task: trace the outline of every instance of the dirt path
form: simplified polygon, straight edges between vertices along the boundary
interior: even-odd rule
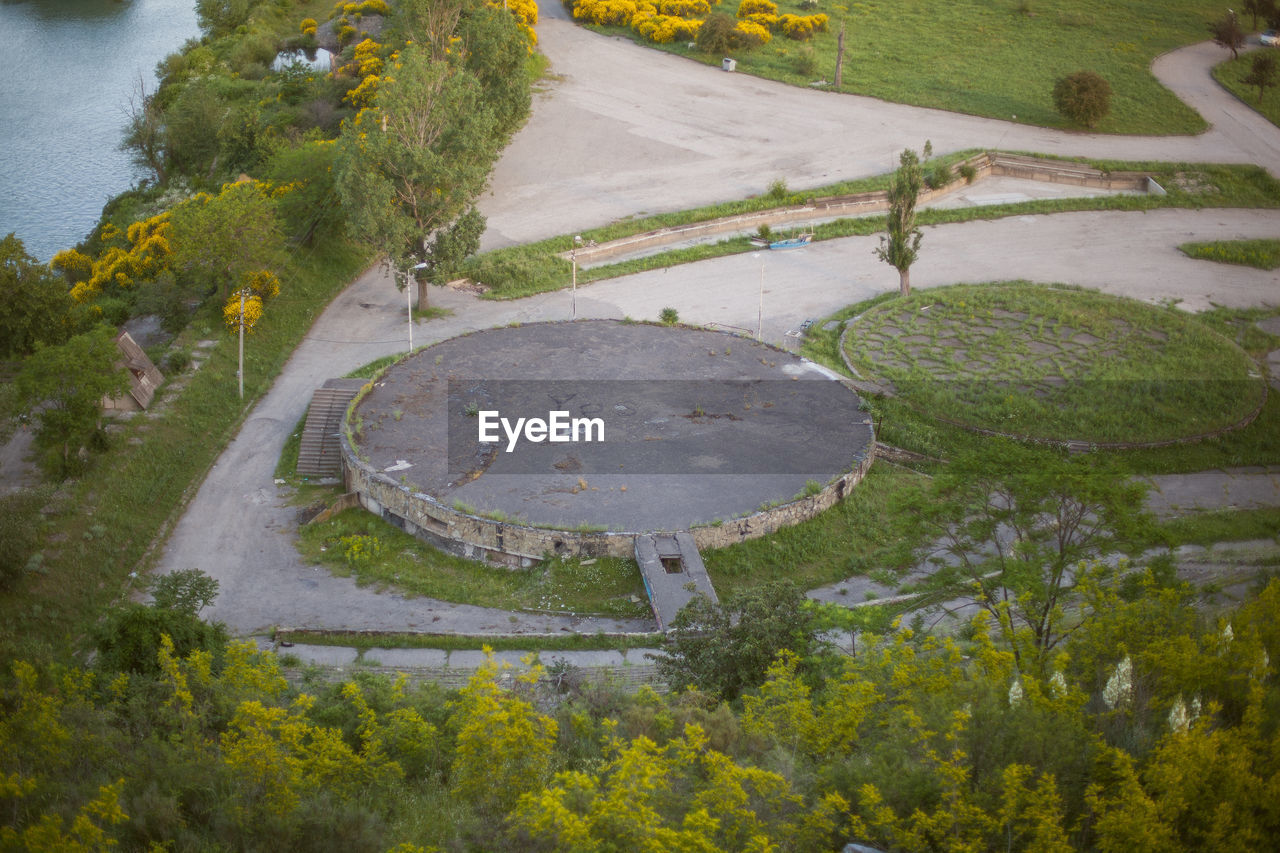
[[[500,162],[483,209],[490,218],[486,247],[532,239],[633,215],[757,193],[780,176],[797,188],[886,171],[903,146],[919,146],[928,135],[939,152],[977,146],[1130,158],[1263,162],[1275,171],[1280,163],[1280,132],[1248,136],[1240,145],[1218,129],[1198,137],[1142,139],[1065,134],[1013,124],[790,88],[712,69],[577,29],[555,3],[544,9],[539,38],[560,80],[536,99],[534,115]],[[273,625],[481,633],[645,630],[647,622],[518,614],[377,592],[302,563],[293,546],[297,512],[271,478],[279,452],[320,382],[405,346],[404,298],[377,270],[362,276],[328,307],[198,491],[164,550],[158,571],[199,567],[220,581],[222,591],[210,615],[240,634],[262,633]],[[1144,214],[1085,213],[1030,217],[930,228],[913,278],[920,286],[1016,277],[1084,284],[1144,298],[1178,298],[1194,309],[1208,304],[1255,305],[1280,300],[1277,275],[1187,260],[1175,248],[1186,239],[1273,235],[1280,229],[1280,213],[1254,211],[1161,211]],[[668,304],[690,322],[754,326],[761,260],[745,255],[609,281],[578,291],[578,311],[583,316],[654,318]],[[871,256],[871,237],[827,243],[765,259],[765,338],[785,343],[787,330],[857,299],[896,286],[896,275]],[[415,345],[505,323],[566,318],[570,294],[552,293],[512,302],[486,302],[462,292],[434,290],[433,299],[455,313],[416,328]],[[1164,59],[1178,72],[1205,65],[1204,51],[1195,46]]]

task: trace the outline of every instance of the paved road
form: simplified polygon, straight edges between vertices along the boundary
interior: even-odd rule
[[[540,11],[539,42],[554,78],[543,95],[536,95],[533,115],[499,161],[481,208],[490,222],[482,248],[493,248],[568,233],[630,216],[675,210],[762,193],[779,177],[797,190],[890,171],[903,147],[919,150],[928,138],[938,154],[969,148],[993,148],[1061,155],[1142,160],[1258,163],[1280,177],[1280,131],[1212,82],[1208,68],[1227,57],[1224,50],[1208,42],[1164,54],[1152,67],[1156,77],[1200,112],[1213,127],[1199,136],[1135,137],[1073,133],[794,87],[719,70],[614,38],[602,37],[574,25],[560,3],[546,3]]]
[[[534,115],[500,162],[485,209],[490,219],[489,246],[546,236],[628,215],[757,193],[778,176],[799,187],[888,170],[898,150],[931,137],[938,151],[980,146],[1132,158],[1257,161],[1280,173],[1280,132],[1254,132],[1248,118],[1197,137],[1149,140],[1070,134],[850,97],[797,90],[700,66],[576,29],[554,4],[543,10],[540,40],[561,80],[536,100]],[[403,298],[377,270],[365,274],[329,306],[197,493],[162,554],[159,572],[198,566],[219,580],[222,590],[211,615],[241,634],[261,633],[272,626],[484,632],[645,631],[647,622],[518,614],[379,593],[301,563],[293,547],[296,511],[272,481],[272,472],[287,435],[303,414],[311,393],[324,380],[404,346]],[[918,286],[1016,277],[1077,283],[1147,298],[1178,298],[1195,310],[1213,302],[1242,306],[1276,302],[1280,293],[1276,274],[1186,260],[1175,249],[1186,239],[1270,235],[1280,232],[1280,213],[1249,211],[1162,211],[1143,214],[1092,213],[1033,217],[930,228],[913,279]],[[670,304],[688,321],[753,327],[760,284],[760,260],[747,255],[604,282],[578,291],[580,315],[651,318]],[[857,299],[896,286],[896,274],[872,258],[873,238],[832,242],[765,258],[765,338],[782,343],[787,330]],[[513,302],[484,302],[462,292],[436,290],[434,299],[454,315],[417,327],[415,345],[509,322],[566,318],[570,310],[568,293],[547,294]],[[1164,58],[1156,69],[1198,66],[1202,72],[1210,53],[1196,46]],[[1234,116],[1233,99],[1219,93],[1222,116]]]

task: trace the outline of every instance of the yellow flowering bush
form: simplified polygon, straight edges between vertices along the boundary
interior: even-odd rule
[[[74,249],[66,249],[55,254],[49,264],[50,268],[61,273],[71,282],[79,282],[89,278],[92,272],[92,258]]]
[[[687,20],[679,17],[639,13],[633,21],[632,27],[637,33],[655,43],[664,44],[678,40],[683,41],[693,40],[703,21]]]
[[[519,28],[530,42],[530,52],[537,43],[537,36],[533,28],[538,22],[538,8],[536,0],[507,0],[505,8],[515,17]],[[497,0],[489,0],[489,5],[494,8],[502,8],[502,3]]]
[[[657,11],[660,15],[690,19],[701,19],[710,14],[711,4],[706,0],[660,0]]]
[[[772,32],[778,29],[779,17],[770,13],[760,12],[754,12],[748,15],[740,16],[742,20],[754,23]]]
[[[354,46],[352,61],[343,68],[358,76],[364,77],[380,74],[383,69],[383,60],[379,53],[384,47],[369,37]]]
[[[105,288],[130,288],[138,281],[150,279],[168,267],[172,253],[169,216],[167,212],[129,225],[124,235],[127,244],[109,246],[92,264],[92,271],[87,281],[81,281],[72,288],[71,295],[77,302],[86,302]],[[108,226],[100,233],[104,241],[120,239],[120,232],[113,227]]]
[[[735,28],[744,44],[758,46],[771,42],[772,35],[768,29],[761,25],[749,20],[740,21]]]
[[[280,288],[280,281],[276,274],[268,270],[257,270],[249,274],[247,278],[247,287],[264,301],[273,298],[278,295]]]
[[[304,18],[300,24],[300,32],[305,35],[316,35],[318,26],[317,21],[313,18]]]
[[[824,32],[827,28],[828,16],[824,14],[805,16],[786,14],[778,18],[779,26],[774,28],[776,32],[779,28],[783,34],[794,40],[802,41],[810,39],[815,32]]]
[[[238,331],[242,323],[246,332],[251,332],[256,324],[261,319],[263,312],[263,300],[255,294],[245,297],[243,304],[243,318],[241,314],[241,296],[238,291],[230,296],[224,306],[223,312],[224,320],[230,332],[234,333]]]
[[[366,77],[354,88],[347,92],[343,98],[353,106],[359,108],[372,107],[378,87],[383,78],[373,75]]]
[[[630,25],[637,11],[637,3],[632,0],[583,0],[574,7],[573,14],[575,19],[594,24],[626,26]]]
[[[777,4],[771,0],[741,0],[736,16],[742,20],[753,14],[761,13],[776,16],[778,11]]]

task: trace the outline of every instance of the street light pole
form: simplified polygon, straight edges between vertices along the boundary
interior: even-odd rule
[[[757,340],[762,340],[762,334],[763,296],[765,276],[765,265],[764,256],[760,253],[756,253],[752,256],[761,260],[758,312],[757,332],[756,334]]]
[[[582,238],[579,234],[574,237],[574,243],[571,252],[572,273],[571,296],[571,318],[576,321],[576,254],[578,246],[582,244]]]
[[[239,320],[238,324],[239,340],[239,360],[238,373],[239,399],[243,399],[244,334],[245,319],[244,315],[245,303],[245,290],[242,288],[239,293]]]

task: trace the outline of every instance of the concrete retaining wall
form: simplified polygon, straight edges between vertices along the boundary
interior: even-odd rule
[[[549,555],[633,557],[636,531],[581,531],[540,528],[476,516],[445,505],[431,495],[415,491],[365,463],[355,453],[345,432],[341,436],[345,489],[357,495],[361,506],[401,529],[445,551],[470,559],[516,568],[527,567]],[[699,549],[717,548],[763,536],[812,517],[842,499],[864,477],[874,458],[873,447],[850,471],[831,481],[813,495],[714,526],[697,527],[690,531]]]
[[[577,262],[584,267],[676,242],[721,234],[755,231],[762,225],[770,226],[828,218],[850,217],[886,211],[888,207],[886,190],[817,199],[809,204],[749,213],[682,226],[659,229],[576,250]],[[925,204],[947,195],[968,184],[959,174],[960,167],[967,165],[975,169],[974,184],[989,176],[1006,176],[1111,190],[1149,191],[1149,176],[1144,173],[1127,172],[1107,173],[1076,163],[997,153],[981,153],[953,166],[955,179],[944,187],[922,190],[917,204]],[[569,261],[570,252],[560,255]]]

